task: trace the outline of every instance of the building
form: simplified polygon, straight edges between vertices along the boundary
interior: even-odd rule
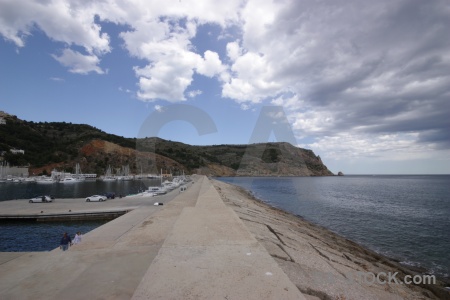
[[[23,177],[28,177],[29,170],[28,167],[11,167],[8,165],[0,164],[0,179],[4,179],[10,176]]]
[[[6,124],[6,120],[2,117],[0,117],[0,125]]]
[[[14,154],[24,154],[25,152],[24,150],[14,149],[10,149],[10,152]]]

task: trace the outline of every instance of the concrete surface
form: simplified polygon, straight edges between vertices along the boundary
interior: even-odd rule
[[[42,208],[51,213],[73,212],[112,209],[130,209],[128,213],[84,235],[81,243],[64,252],[58,249],[48,252],[16,253],[0,253],[0,299],[197,299],[305,299],[300,292],[265,249],[259,243],[233,211],[225,205],[207,177],[197,177],[195,183],[182,193],[176,191],[156,198],[134,197],[110,200],[103,203],[87,203],[79,199],[59,199],[56,203],[34,204],[23,202],[0,203],[0,212],[15,214],[19,208],[24,213],[39,213]],[[164,206],[153,206],[154,201],[163,202]]]
[[[68,199],[64,199],[74,213],[75,209],[90,211],[86,205],[94,204],[96,209],[104,208],[113,209],[115,201],[119,207],[136,208],[130,212],[84,235],[81,244],[75,245],[65,252],[58,249],[48,252],[16,253],[0,253],[0,291],[1,299],[124,299],[130,299],[170,230],[175,222],[183,207],[195,204],[201,186],[200,183],[192,185],[186,192],[181,193],[174,191],[166,195],[150,198],[115,199],[102,203],[87,203],[75,200],[72,204]],[[39,204],[56,213],[67,210],[62,201],[58,201],[58,207],[50,204]],[[26,214],[34,205],[23,201],[14,205],[20,209],[22,205]],[[164,206],[153,206],[154,201],[165,202]],[[18,213],[11,208],[10,213]]]
[[[249,232],[233,210],[225,206],[220,196],[208,179],[204,179],[202,185],[199,196],[195,207],[185,207],[133,296],[134,300],[141,299],[305,299],[296,287],[268,253]]]

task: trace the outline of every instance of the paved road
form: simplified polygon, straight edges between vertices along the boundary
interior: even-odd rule
[[[0,216],[16,216],[14,215],[30,216],[48,214],[69,214],[91,212],[114,211],[131,210],[140,207],[151,207],[156,202],[166,203],[173,199],[180,193],[180,189],[178,188],[166,194],[153,197],[145,196],[129,196],[121,198],[109,199],[103,202],[86,202],[85,198],[56,199],[51,203],[29,203],[29,199],[2,201],[0,201]],[[190,182],[188,186],[192,185]]]

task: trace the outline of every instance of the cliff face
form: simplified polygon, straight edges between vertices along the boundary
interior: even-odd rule
[[[118,170],[121,166],[129,165],[131,173],[158,173],[161,169],[178,173],[196,173],[211,176],[329,176],[333,175],[316,155],[312,151],[295,147],[287,143],[267,143],[247,145],[194,146],[157,139],[152,139],[156,142],[152,147],[133,149],[102,140],[93,140],[83,145],[78,151],[78,155],[75,159],[55,164],[51,163],[39,168],[32,169],[32,173],[39,174],[44,170],[48,173],[54,168],[71,171],[75,163],[79,163],[83,172],[103,174],[108,166]]]
[[[219,155],[215,156],[221,163],[220,165],[216,163],[210,163],[198,170],[198,173],[216,176],[329,176],[333,175],[322,162],[320,158],[313,153],[313,151],[295,147],[287,143],[262,143],[258,144],[247,145],[243,151],[241,150],[242,157],[238,160],[233,161],[230,157],[234,154],[240,152],[233,148],[241,146],[235,146],[229,145],[229,152]]]

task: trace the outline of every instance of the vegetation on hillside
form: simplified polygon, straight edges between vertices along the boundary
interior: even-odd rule
[[[75,163],[83,162],[84,172],[102,174],[107,167],[118,168],[128,164],[132,172],[137,174],[142,167],[141,162],[158,167],[171,166],[175,169],[180,170],[194,171],[203,168],[209,168],[227,170],[226,174],[287,175],[332,175],[320,159],[311,150],[301,149],[286,143],[267,143],[244,145],[228,145],[194,146],[153,137],[140,139],[132,138],[126,138],[106,133],[94,127],[87,125],[62,122],[30,122],[21,120],[14,116],[7,115],[5,124],[0,125],[0,152],[3,152],[3,159],[13,165],[28,165],[34,169],[38,169],[47,166],[63,166],[65,170],[70,172]],[[9,149],[18,149],[26,151],[23,155],[11,153]],[[110,144],[95,143],[93,141],[104,141]],[[106,150],[97,145],[110,149]]]
[[[43,166],[49,164],[75,160],[79,154],[79,150],[85,143],[94,139],[106,140],[124,147],[133,148],[136,143],[135,139],[121,137],[106,133],[92,126],[81,124],[75,124],[63,122],[30,122],[21,120],[14,116],[5,117],[7,123],[0,125],[0,151],[5,151],[4,160],[8,162],[12,165],[30,165],[36,167]],[[24,155],[10,153],[10,149],[18,149],[26,151]]]

